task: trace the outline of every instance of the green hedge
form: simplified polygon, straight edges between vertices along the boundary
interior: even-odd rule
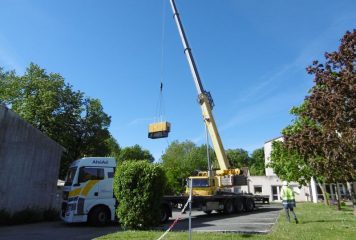
[[[166,184],[166,176],[161,166],[157,164],[153,164],[146,161],[126,161],[121,164],[119,164],[116,170],[114,180],[114,193],[119,203],[118,207],[116,211],[117,215],[122,227],[128,229],[147,229],[151,227],[156,226],[160,223],[160,205]]]

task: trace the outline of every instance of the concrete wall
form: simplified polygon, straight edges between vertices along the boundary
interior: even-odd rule
[[[63,149],[60,145],[23,120],[13,112],[0,104],[0,209],[4,209],[12,213],[28,208],[36,208],[47,209],[53,207],[53,203],[56,196],[57,181],[58,177],[60,163],[60,159]]]

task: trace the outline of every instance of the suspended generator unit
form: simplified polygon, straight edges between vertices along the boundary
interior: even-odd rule
[[[170,133],[171,124],[168,122],[159,122],[155,123],[149,124],[148,138],[149,138],[153,139],[164,138],[168,137],[169,131]]]

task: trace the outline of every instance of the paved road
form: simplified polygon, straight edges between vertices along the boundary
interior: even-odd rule
[[[213,214],[207,215],[201,212],[193,211],[192,216],[193,216],[192,221],[193,231],[224,232],[251,233],[268,233],[275,222],[281,209],[281,205],[267,205],[252,213],[248,213],[228,215]],[[84,240],[91,239],[111,233],[120,231],[120,227],[116,224],[106,227],[93,227],[83,224],[67,225],[59,221],[57,222],[47,222],[14,226],[10,226],[0,227],[0,240],[10,239],[13,240],[63,240]],[[178,222],[173,229],[176,231],[188,231],[188,213],[182,216],[183,219]],[[162,230],[166,230],[173,220],[170,220],[169,223],[160,228]],[[178,212],[174,212],[174,218],[180,213]]]
[[[269,232],[277,220],[279,213],[282,208],[280,204],[278,205],[272,204],[270,205],[264,205],[260,206],[258,210],[250,213],[242,213],[238,214],[226,215],[215,213],[208,215],[202,212],[192,211],[192,230],[198,232],[225,232],[248,233],[255,233],[264,234]],[[188,217],[188,211],[186,214],[182,215],[182,219],[174,226],[173,231],[187,231],[189,226]],[[173,221],[171,221],[163,227],[162,230],[166,230]],[[173,215],[174,220],[181,213],[176,212]]]
[[[5,227],[0,227],[0,240],[66,240],[86,240],[91,239],[119,231],[120,227],[117,225],[112,224],[111,226],[103,227],[93,227],[83,224],[68,225],[59,221],[54,222],[46,222],[30,224],[13,226]]]

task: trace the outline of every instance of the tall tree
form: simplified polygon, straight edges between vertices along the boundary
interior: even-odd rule
[[[110,125],[111,121],[110,117],[103,111],[103,107],[98,99],[86,98],[83,105],[85,110],[81,115],[84,115],[81,119],[80,138],[82,147],[80,155],[100,156],[104,156],[110,152],[109,146],[107,144],[107,140],[111,138],[108,128]]]
[[[356,29],[351,32],[347,32],[342,39],[338,51],[325,54],[326,61],[323,65],[317,61],[307,68],[307,72],[314,76],[315,86],[310,90],[310,95],[306,97],[304,104],[298,108],[294,108],[293,112],[296,116],[296,124],[287,127],[283,133],[287,147],[296,151],[304,157],[317,175],[321,175],[329,182],[350,181],[356,178],[356,97]],[[340,210],[340,197],[338,197],[338,207]]]
[[[25,120],[54,140],[63,146],[66,150],[62,157],[60,173],[60,177],[63,178],[67,170],[70,163],[74,160],[85,155],[90,156],[98,155],[105,156],[111,154],[107,141],[111,136],[108,130],[110,123],[110,117],[105,113],[99,100],[84,97],[84,93],[73,90],[71,85],[65,83],[64,79],[60,74],[54,73],[48,73],[36,64],[31,63],[22,76],[18,76],[14,71],[6,72],[0,68],[0,101],[8,105]]]
[[[193,175],[198,171],[207,171],[208,167],[207,158],[207,152],[206,145],[202,145],[198,148],[193,142],[189,141],[182,142],[174,141],[169,146],[166,150],[162,157],[162,164],[164,169],[165,169],[168,181],[168,189],[172,193],[180,193],[184,190],[185,186],[185,181],[189,176]],[[214,168],[214,162],[216,165],[216,158],[212,149],[210,147],[210,158]]]
[[[277,176],[283,180],[290,182],[298,182],[300,186],[307,185],[313,176],[317,181],[319,186],[322,191],[325,201],[324,200],[325,205],[329,205],[329,201],[325,187],[324,183],[325,181],[323,176],[317,175],[315,171],[310,166],[308,161],[296,151],[292,149],[288,149],[283,141],[275,141],[272,145],[272,149],[270,162],[267,167],[272,167]]]
[[[260,176],[265,175],[265,160],[264,149],[262,148],[260,148],[253,151],[251,156],[250,159],[250,164],[249,170],[250,168],[250,174],[254,176]]]
[[[128,160],[148,160],[149,162],[153,162],[154,160],[154,158],[151,153],[147,150],[142,149],[141,146],[140,146],[136,144],[137,145],[135,145],[131,147],[126,147],[121,150],[118,158],[119,162],[122,162]]]
[[[117,160],[118,160],[120,155],[121,149],[117,141],[114,137],[111,136],[111,137],[106,140],[106,144],[108,147],[110,152],[109,156],[113,157]]]
[[[226,150],[226,154],[232,168],[236,168],[247,167],[249,166],[250,158],[248,153],[246,150],[239,148],[237,149],[230,149]]]
[[[303,157],[295,151],[287,149],[283,142],[279,141],[274,141],[272,147],[271,160],[268,166],[272,168],[278,177],[279,177],[283,180],[290,182],[297,182],[301,185],[307,185],[313,176],[313,172],[309,165],[308,166]]]

